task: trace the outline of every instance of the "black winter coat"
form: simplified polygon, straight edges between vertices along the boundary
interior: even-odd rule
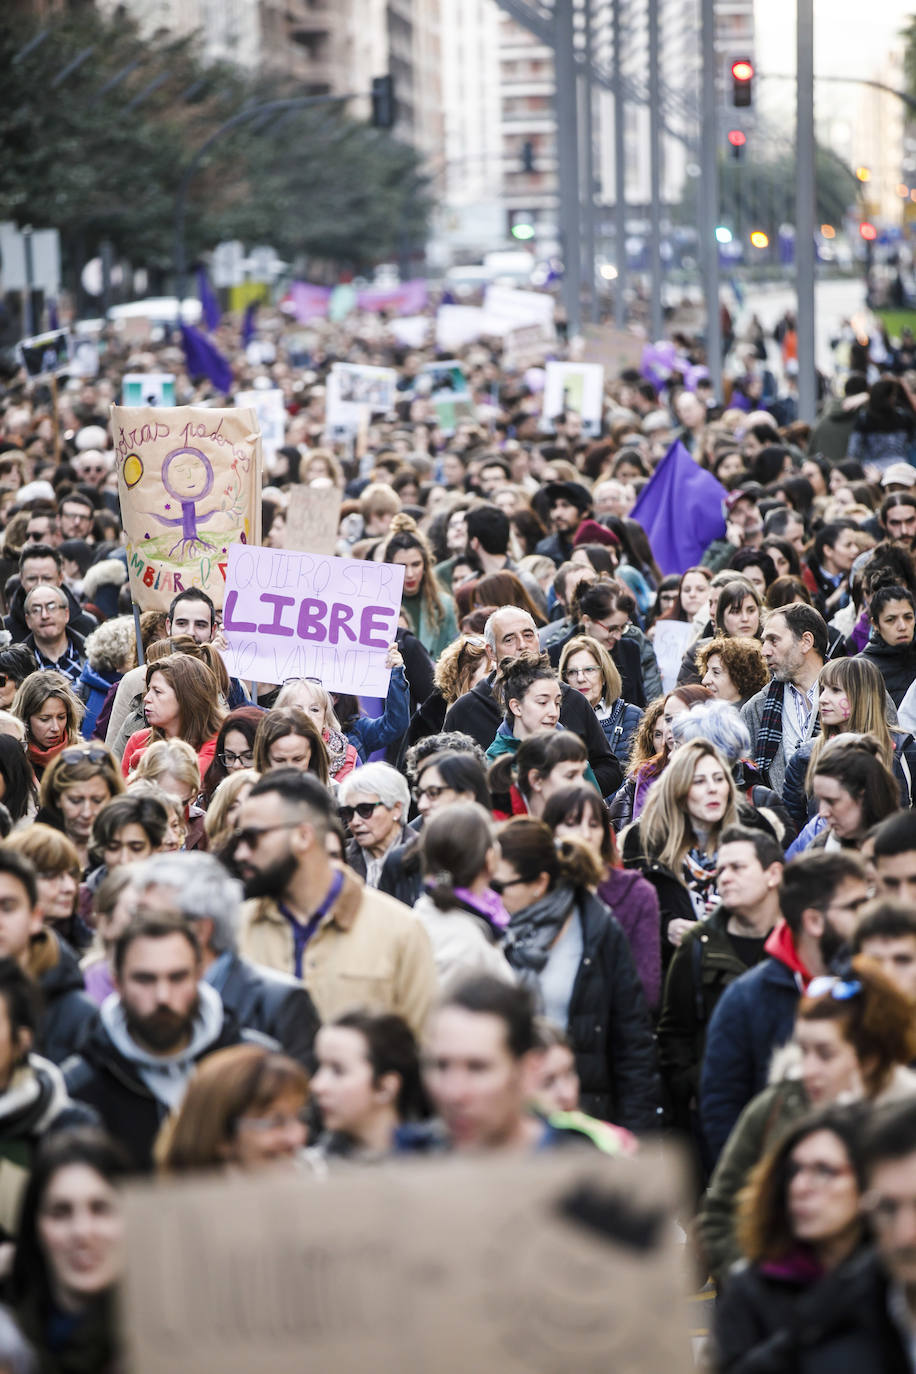
[[[585,744],[589,762],[595,774],[602,796],[606,797],[617,791],[623,780],[622,768],[612,752],[597,717],[583,694],[561,683],[562,696],[559,724],[579,736]],[[493,741],[504,716],[492,693],[493,673],[480,681],[451,706],[445,716],[444,729],[464,732],[471,736],[485,751]]]
[[[378,889],[412,908],[423,892],[423,873],[420,853],[419,828],[415,821],[406,831],[407,839],[391,849],[385,857]]]
[[[163,1103],[153,1095],[132,1064],[116,1049],[101,1022],[97,1021],[79,1054],[62,1065],[68,1093],[75,1100],[85,1103],[96,1111],[108,1133],[124,1147],[136,1172],[151,1172],[153,1167],[152,1150],[159,1130],[168,1113]],[[235,1018],[226,1011],[220,1035],[206,1049],[199,1059],[217,1050],[238,1044],[242,1038]]]
[[[809,1284],[768,1273],[756,1265],[734,1270],[717,1305],[715,1321],[715,1355],[713,1367],[720,1374],[910,1374],[911,1367],[899,1335],[888,1314],[886,1283],[873,1253],[862,1248],[831,1273]]]
[[[650,1018],[642,986],[625,932],[602,901],[591,892],[583,891],[578,894],[576,908],[582,928],[583,952],[568,1008],[568,1032],[581,1085],[580,1109],[591,1115],[640,1133],[659,1127],[660,1084]],[[512,964],[511,940],[505,953]]]
[[[887,693],[892,699],[895,706],[899,707],[904,695],[916,677],[916,642],[898,646],[890,646],[881,638],[873,634],[860,655],[875,664],[881,672]]]
[[[11,635],[13,642],[24,642],[30,633],[24,610],[25,594],[20,584],[11,596],[9,614],[4,618],[3,626]],[[66,595],[69,608],[68,628],[76,636],[84,638],[98,627],[98,622],[94,616],[83,610],[79,602],[73,593],[65,584],[61,584],[60,590]]]
[[[58,956],[56,964],[38,977],[42,998],[43,1010],[35,1045],[36,1052],[59,1065],[71,1055],[77,1053],[95,1021],[98,1008],[86,992],[83,976],[75,952],[59,937],[55,937],[58,947]]]
[[[232,1014],[239,1026],[260,1032],[276,1040],[284,1052],[299,1062],[310,1074],[315,1070],[314,1040],[321,1023],[310,994],[300,981],[278,971],[255,965],[237,955],[233,955],[226,975],[218,989],[226,1011]]]
[[[677,918],[693,921],[697,920],[697,913],[686,884],[671,870],[657,861],[647,859],[643,851],[639,821],[627,830],[624,841],[622,856],[625,867],[638,870],[655,888],[659,899],[660,915],[660,932],[663,967],[667,967],[675,949],[666,938],[670,922]]]

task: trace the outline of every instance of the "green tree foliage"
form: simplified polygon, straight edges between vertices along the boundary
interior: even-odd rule
[[[275,80],[252,80],[233,68],[200,65],[193,38],[142,40],[128,16],[107,19],[88,6],[50,17],[44,37],[35,23],[0,16],[0,70],[5,74],[0,116],[0,218],[60,230],[70,280],[104,237],[135,266],[166,274],[172,266],[174,198],[184,169],[193,154],[218,126],[247,106],[292,95]],[[429,210],[416,152],[392,137],[362,126],[333,107],[255,118],[215,142],[190,185],[186,234],[189,260],[228,236],[271,243],[289,260],[314,256],[359,267],[395,254],[404,241],[422,239]]]

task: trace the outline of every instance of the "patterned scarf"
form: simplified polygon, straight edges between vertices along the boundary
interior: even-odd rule
[[[782,723],[784,684],[773,680],[768,687],[756,741],[754,762],[765,782],[769,785],[769,767],[777,755],[783,736],[783,727]]]

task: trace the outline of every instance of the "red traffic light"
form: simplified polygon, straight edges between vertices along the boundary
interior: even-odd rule
[[[871,242],[877,239],[877,230],[874,224],[867,222],[862,222],[859,227],[859,232],[864,241]]]
[[[744,146],[747,141],[746,136],[742,130],[738,129],[733,129],[728,131],[727,138],[730,145],[734,148],[739,148]]]
[[[750,81],[754,75],[754,68],[752,63],[747,59],[738,59],[732,63],[731,70],[732,76],[736,81],[745,82]]]

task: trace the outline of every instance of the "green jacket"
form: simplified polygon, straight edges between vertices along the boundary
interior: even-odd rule
[[[445,612],[442,622],[437,627],[430,621],[425,603],[421,595],[402,598],[402,607],[409,620],[411,629],[435,662],[446,647],[456,639],[459,633],[456,615],[455,603],[448,593],[440,590],[440,596]]]

